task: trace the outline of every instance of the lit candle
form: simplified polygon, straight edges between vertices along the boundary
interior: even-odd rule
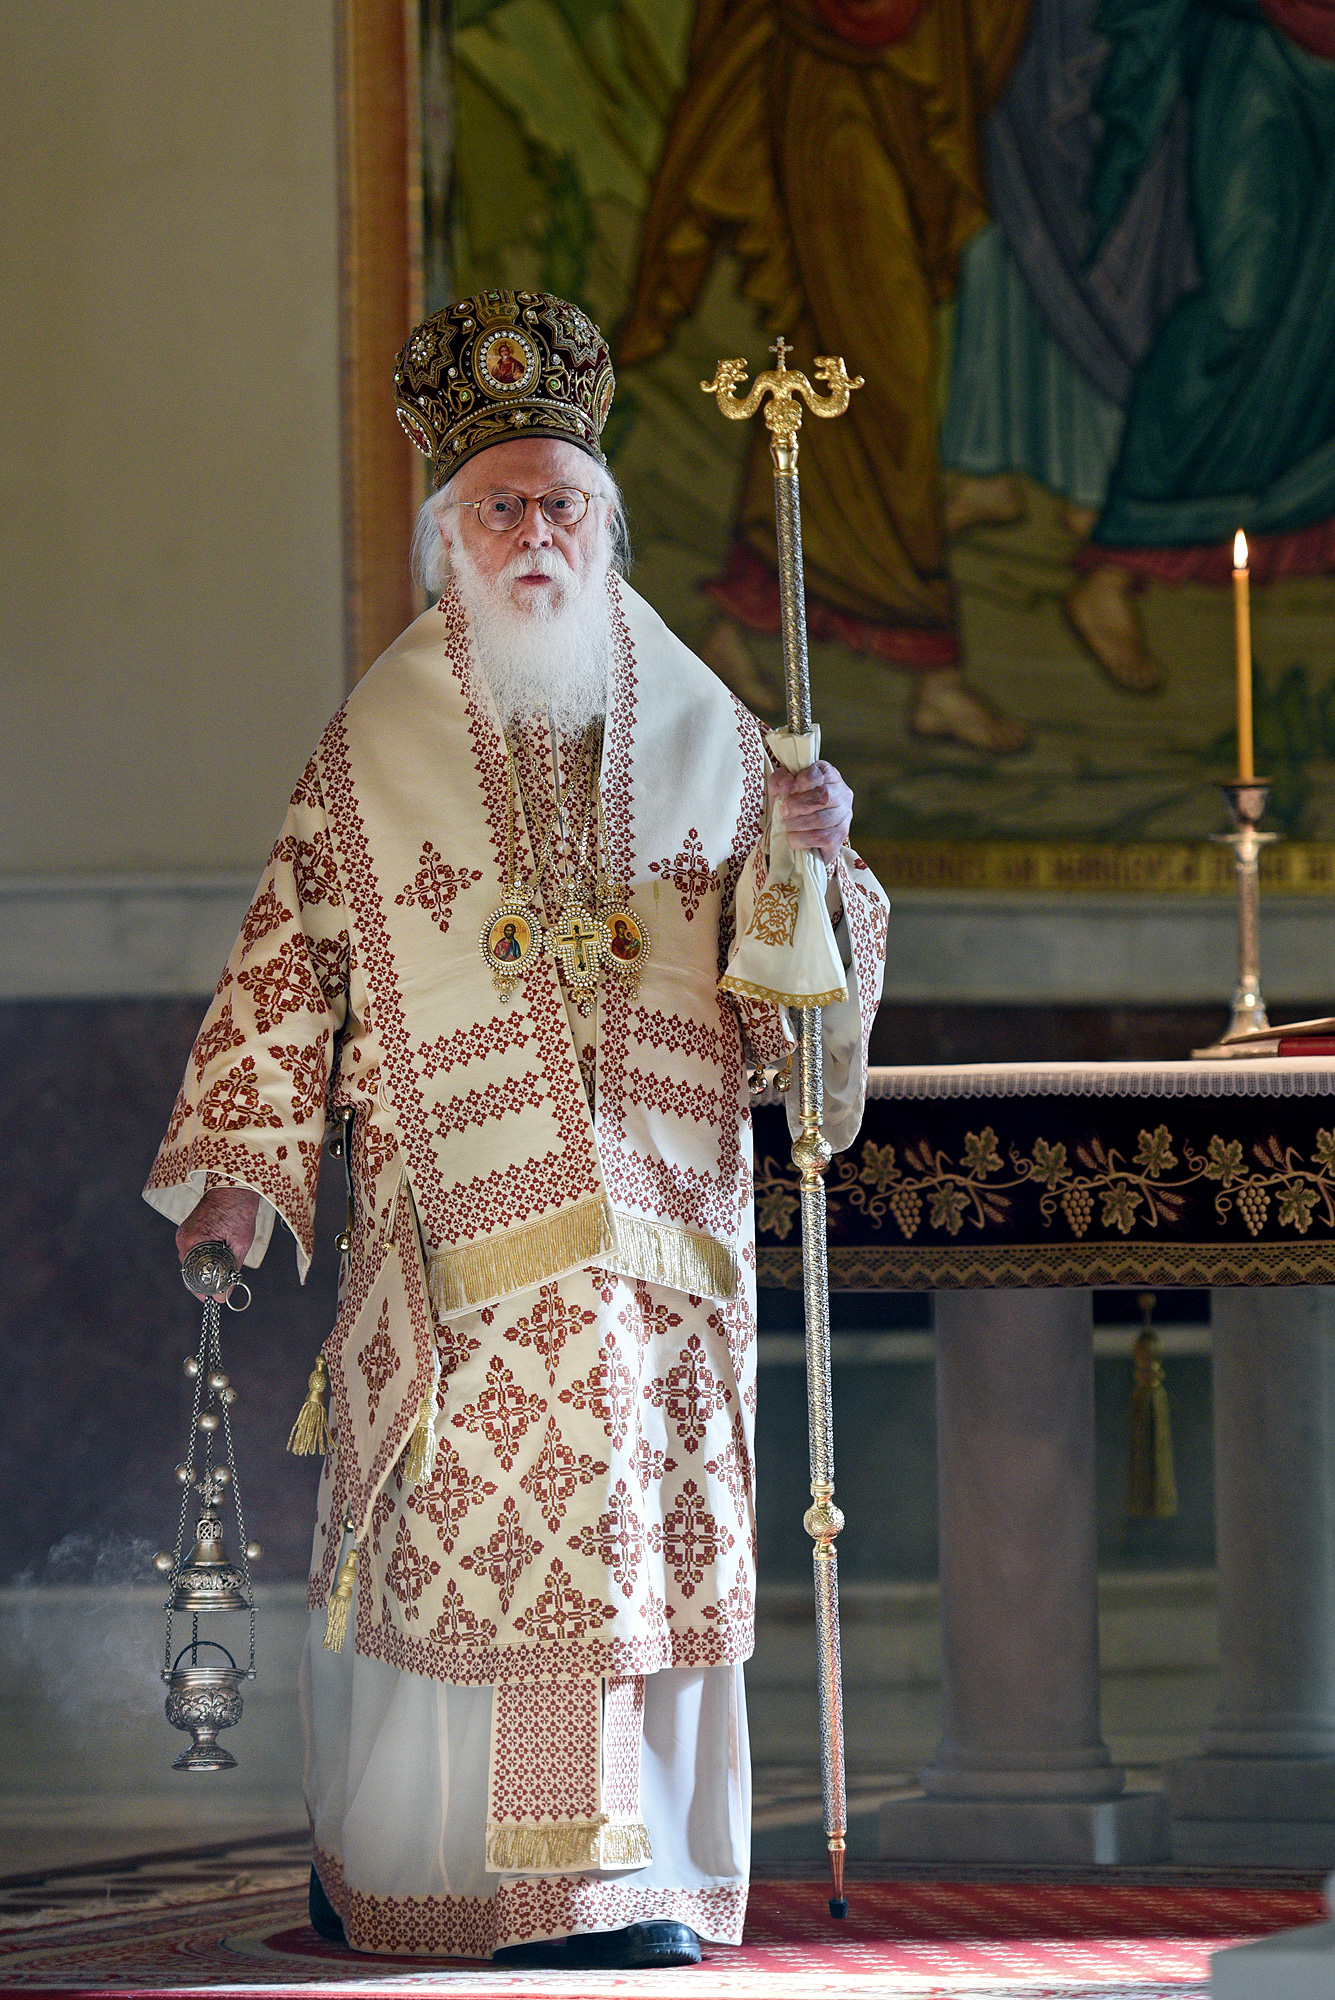
[[[1236,646],[1238,774],[1239,782],[1250,783],[1254,778],[1252,683],[1248,550],[1244,533],[1240,528],[1235,535],[1233,554]]]

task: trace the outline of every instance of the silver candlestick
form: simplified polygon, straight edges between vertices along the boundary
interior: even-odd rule
[[[1280,838],[1276,833],[1259,830],[1259,823],[1267,809],[1269,780],[1256,779],[1221,785],[1235,825],[1235,831],[1210,837],[1234,849],[1238,900],[1238,982],[1234,992],[1227,1037],[1266,1030],[1270,1026],[1260,984],[1259,943],[1259,860],[1262,847]],[[1217,1043],[1207,1053],[1234,1053]]]

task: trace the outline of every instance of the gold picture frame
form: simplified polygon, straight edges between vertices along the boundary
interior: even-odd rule
[[[342,0],[339,22],[338,104],[340,165],[341,373],[346,671],[350,687],[422,609],[406,561],[413,525],[426,489],[423,462],[395,420],[392,386],[394,357],[411,327],[422,317],[422,212],[420,63],[424,13],[419,0]]]

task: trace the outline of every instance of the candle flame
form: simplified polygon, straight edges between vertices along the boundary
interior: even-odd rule
[[[1235,535],[1233,549],[1233,566],[1235,570],[1242,570],[1248,567],[1248,544],[1244,533],[1240,528]]]

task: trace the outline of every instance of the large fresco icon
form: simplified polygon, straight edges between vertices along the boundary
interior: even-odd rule
[[[541,284],[572,298],[613,332],[619,389],[606,440],[633,514],[639,588],[754,707],[779,710],[778,608],[769,463],[762,438],[723,425],[697,387],[722,355],[746,354],[757,368],[780,332],[807,368],[815,353],[838,353],[868,382],[845,423],[803,430],[802,485],[814,690],[828,745],[859,787],[859,838],[928,843],[1185,841],[1215,831],[1231,750],[1229,543],[1240,523],[1254,546],[1258,737],[1284,831],[1309,841],[1335,838],[1335,151],[1335,3],[1323,0],[972,0],[458,0],[455,284]]]

